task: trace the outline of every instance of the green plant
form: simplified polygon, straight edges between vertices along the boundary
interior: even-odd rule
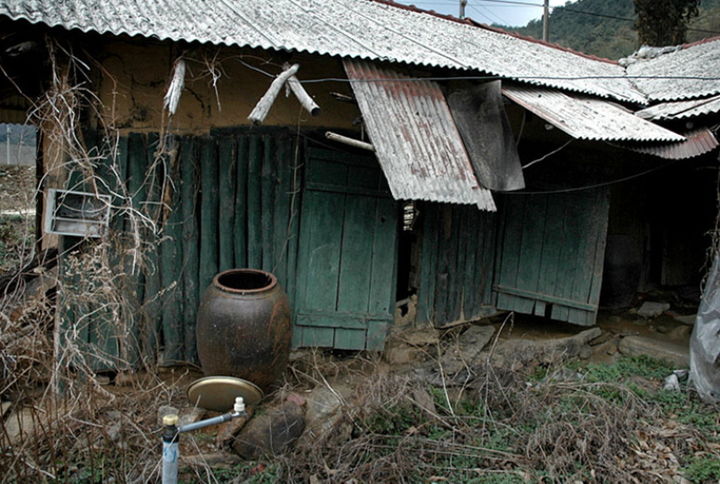
[[[693,458],[691,462],[684,470],[685,477],[691,481],[700,483],[720,480],[720,459],[716,456],[712,456],[710,457],[699,457]]]

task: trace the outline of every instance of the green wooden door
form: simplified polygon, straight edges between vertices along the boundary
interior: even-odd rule
[[[396,270],[397,211],[395,202],[390,197],[384,177],[374,157],[356,157],[330,151],[312,150],[308,152],[301,212],[297,287],[295,297],[295,323],[293,337],[295,347],[316,346],[358,350],[378,350],[383,348],[385,337],[392,319],[395,292]]]
[[[494,289],[497,293],[497,308],[527,314],[533,314],[582,325],[593,325],[597,314],[608,221],[608,192],[605,188],[572,193],[524,196],[506,196],[501,207],[501,222],[495,283]]]

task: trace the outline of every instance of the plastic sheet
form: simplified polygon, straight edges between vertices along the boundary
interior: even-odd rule
[[[702,399],[708,402],[720,402],[720,256],[716,255],[715,259],[706,283],[698,315],[692,335],[690,348],[691,378]]]

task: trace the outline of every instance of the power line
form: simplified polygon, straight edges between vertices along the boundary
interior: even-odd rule
[[[490,16],[494,17],[501,25],[508,25],[507,21],[491,11],[491,10],[486,8],[479,5],[469,4],[470,8],[475,11],[479,14],[492,21]],[[487,14],[482,14],[483,10],[487,12]],[[480,9],[484,9],[481,11]]]
[[[554,10],[559,8],[564,11],[602,18],[625,21],[635,22],[634,18],[623,17],[577,9],[566,6],[560,6],[556,7],[550,7]],[[516,5],[531,6],[543,8],[544,4],[537,3],[525,2],[517,0],[482,0],[483,2],[487,2],[511,5]],[[720,31],[716,31],[689,27],[688,30],[698,32],[714,34],[720,34]]]

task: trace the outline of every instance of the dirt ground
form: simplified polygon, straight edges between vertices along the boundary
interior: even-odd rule
[[[672,323],[664,318],[644,320],[631,313],[605,314],[585,344],[567,344],[582,335],[581,328],[523,317],[503,317],[441,331],[413,332],[410,358],[404,363],[390,363],[390,355],[325,351],[296,351],[283,379],[256,409],[246,428],[213,427],[182,436],[181,482],[271,483],[424,482],[505,483],[540,482],[717,482],[720,477],[720,414],[717,408],[701,403],[683,378],[680,392],[663,390],[663,379],[676,369],[671,365],[645,357],[632,357],[609,351],[607,343],[622,335],[668,335],[653,328]],[[55,480],[74,482],[153,482],[159,478],[159,415],[172,405],[183,416],[208,417],[216,414],[204,412],[196,416],[185,395],[188,384],[202,375],[196,367],[152,368],[132,374],[100,374],[88,379],[79,371],[65,382],[65,398],[59,402],[50,399],[46,389],[58,371],[39,364],[51,352],[46,333],[39,331],[21,345],[25,352],[6,344],[2,354],[27,358],[15,361],[15,379],[4,378],[5,440],[13,418],[25,426],[12,445],[0,444],[0,467],[9,470],[0,481]],[[266,421],[288,406],[299,405],[305,430],[297,441],[251,458],[240,458],[232,446],[255,422]],[[489,335],[481,353],[464,343],[471,332]],[[524,351],[534,347],[553,348],[525,359]],[[265,431],[279,446],[278,426]]]

